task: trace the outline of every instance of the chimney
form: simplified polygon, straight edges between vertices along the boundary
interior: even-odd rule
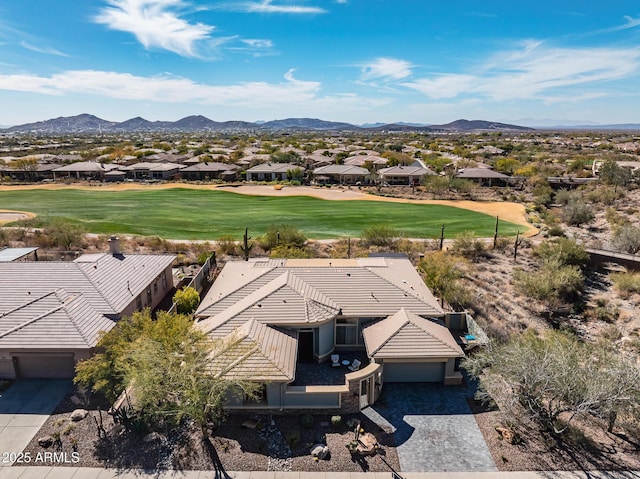
[[[108,241],[110,252],[113,256],[121,255],[119,239],[119,237],[114,235],[115,236],[110,236],[110,237]]]

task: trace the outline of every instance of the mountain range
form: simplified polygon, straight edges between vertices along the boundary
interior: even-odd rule
[[[227,131],[347,131],[407,132],[412,131],[434,132],[441,131],[495,131],[510,130],[529,131],[534,129],[528,127],[481,120],[458,120],[444,125],[422,125],[407,123],[375,124],[368,127],[355,125],[348,123],[327,121],[309,118],[292,118],[262,122],[229,121],[217,122],[200,115],[188,116],[174,122],[166,121],[150,121],[140,117],[136,117],[122,122],[107,121],[90,114],[81,114],[76,116],[62,117],[37,122],[14,126],[0,130],[4,133],[29,133],[52,134],[81,133],[117,133],[163,131],[170,132]]]

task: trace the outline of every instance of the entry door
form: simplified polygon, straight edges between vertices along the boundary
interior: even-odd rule
[[[360,385],[360,410],[368,406],[374,402],[374,397],[372,389],[372,378],[371,377],[361,380]]]
[[[300,331],[298,335],[298,361],[305,363],[312,363],[314,360],[314,338],[313,331]]]

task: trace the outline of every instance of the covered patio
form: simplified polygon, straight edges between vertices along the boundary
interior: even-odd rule
[[[340,359],[340,366],[336,367],[332,366],[332,361],[328,360],[322,363],[312,363],[298,362],[296,365],[296,374],[294,382],[290,385],[297,386],[326,385],[345,385],[345,375],[352,372],[348,367],[355,358],[361,362],[360,369],[368,365],[370,361],[363,349],[358,351],[342,351],[338,352]],[[343,365],[342,361],[349,361]]]

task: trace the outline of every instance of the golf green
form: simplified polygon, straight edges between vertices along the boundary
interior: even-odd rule
[[[438,238],[443,222],[445,226],[445,236],[450,238],[470,231],[481,237],[494,236],[495,217],[463,209],[448,206],[400,203],[361,200],[333,201],[304,196],[277,197],[265,196],[251,196],[221,191],[173,188],[146,191],[97,191],[77,189],[51,190],[42,189],[28,190],[0,191],[0,209],[28,211],[37,214],[39,220],[46,221],[58,218],[83,225],[88,232],[107,234],[111,233],[153,235],[171,239],[215,239],[228,234],[240,240],[246,226],[253,237],[263,234],[270,224],[291,224],[313,239],[348,237],[358,237],[365,228],[374,225],[385,224],[403,233],[406,237],[421,238]],[[511,236],[524,227],[500,220],[499,235]]]

